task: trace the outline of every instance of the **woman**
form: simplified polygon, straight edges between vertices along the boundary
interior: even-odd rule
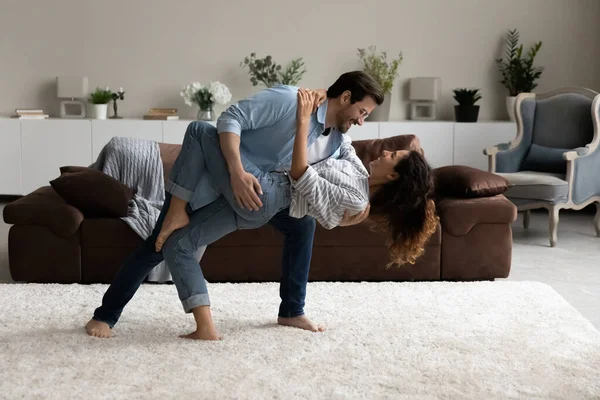
[[[290,208],[290,215],[300,218],[307,214],[317,219],[321,225],[328,229],[338,226],[346,210],[352,215],[359,213],[370,204],[371,219],[376,228],[386,231],[388,237],[387,244],[391,258],[389,265],[398,264],[414,263],[424,250],[425,243],[435,231],[439,220],[435,211],[435,202],[428,197],[433,191],[434,183],[432,170],[424,158],[420,149],[410,150],[386,151],[377,159],[369,163],[369,174],[361,163],[354,163],[347,160],[329,159],[310,167],[307,162],[307,139],[311,113],[312,97],[305,89],[299,89],[298,96],[297,130],[290,174],[292,182],[292,202]]]
[[[331,158],[310,166],[307,161],[308,134],[311,116],[315,108],[313,95],[305,89],[298,89],[297,132],[295,137],[291,168],[288,178],[291,184],[290,216],[298,218],[308,215],[313,216],[325,229],[331,229],[339,225],[346,212],[353,216],[371,207],[371,219],[375,226],[388,232],[387,244],[391,257],[390,265],[412,263],[423,253],[424,244],[436,229],[438,222],[433,201],[428,197],[434,188],[432,170],[418,150],[389,152],[385,151],[380,157],[369,164],[370,174],[360,162]],[[186,211],[187,202],[174,194],[156,243],[156,250],[160,251],[166,240],[173,231],[187,225],[190,221]],[[205,135],[193,139],[198,140],[207,172],[211,174],[211,168],[226,168],[218,143],[218,139]],[[289,185],[279,185],[272,182],[281,182],[281,173],[260,173],[257,178],[272,198],[285,199],[290,189]],[[177,181],[177,176],[172,176],[172,180]],[[351,140],[346,135],[343,140]]]

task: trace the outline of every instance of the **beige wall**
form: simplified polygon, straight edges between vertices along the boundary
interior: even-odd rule
[[[294,57],[304,57],[308,70],[301,84],[310,87],[326,87],[344,71],[359,68],[356,49],[374,44],[392,54],[403,51],[404,59],[392,98],[391,120],[407,119],[407,105],[403,87],[407,79],[414,76],[440,76],[442,81],[441,119],[453,119],[451,88],[466,86],[482,88],[481,120],[505,119],[504,97],[507,92],[497,83],[499,77],[494,60],[500,53],[505,31],[517,27],[526,46],[536,40],[545,41],[536,64],[547,67],[537,91],[568,85],[586,86],[600,91],[600,0],[375,0],[368,6],[365,0],[305,0],[301,1],[259,0],[241,5],[242,1],[186,0],[105,0],[101,2],[76,0],[34,1],[1,0],[0,11],[0,114],[11,114],[15,108],[42,107],[52,115],[58,112],[54,81],[56,75],[84,74],[89,77],[91,86],[126,87],[126,99],[120,106],[120,113],[127,117],[139,117],[151,107],[178,107],[183,118],[194,118],[195,111],[185,105],[179,95],[180,89],[190,81],[220,80],[231,88],[235,101],[258,90],[250,85],[247,73],[238,64],[248,53],[272,54],[278,63],[286,63]]]

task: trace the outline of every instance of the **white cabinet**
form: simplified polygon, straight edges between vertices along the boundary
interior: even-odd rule
[[[517,129],[516,123],[512,122],[483,122],[479,123],[458,123],[454,124],[454,165],[464,165],[488,171],[488,157],[483,154],[483,150],[500,143],[505,143],[512,140],[516,137]]]
[[[19,120],[13,119],[0,119],[0,195],[20,195],[22,192],[21,169],[21,125]]]
[[[54,179],[60,175],[59,167],[67,165],[87,166],[92,163],[92,152],[91,125],[89,120],[21,120],[21,130],[22,152],[21,157],[22,163],[22,194],[27,194],[40,187],[49,185],[49,181]]]
[[[106,120],[92,120],[92,158],[95,160],[103,147],[114,137],[128,137],[144,139],[160,142],[163,136],[162,129],[162,121],[148,120],[137,120],[133,119],[115,120],[108,119]]]
[[[0,119],[0,195],[24,195],[42,186],[48,185],[49,181],[59,176],[59,167],[66,165],[88,166],[95,161],[101,149],[113,137],[132,137],[181,145],[187,128],[194,120],[178,120],[170,121],[137,119],[105,120],[50,119],[44,120],[30,120]],[[427,159],[433,168],[448,165],[464,165],[487,170],[487,159],[483,154],[483,149],[499,143],[512,140],[516,135],[516,124],[512,122],[457,123],[450,121],[399,121],[395,122],[366,122],[361,126],[353,126],[347,133],[354,141],[384,138],[405,134],[414,134],[419,138]],[[209,123],[215,126],[215,121]]]
[[[379,139],[379,128],[380,124],[376,122],[366,122],[361,126],[357,125],[350,128],[347,133],[352,139],[354,141],[362,140]]]
[[[391,122],[381,123],[379,129],[379,136],[381,139],[399,135],[410,134],[417,136],[424,151],[425,156],[430,165],[434,168],[453,164],[454,144],[453,136],[454,124],[451,122],[421,122],[409,121],[407,122]]]
[[[174,121],[163,121],[163,137],[162,141],[165,143],[176,144],[182,144],[187,129],[192,120],[178,120]],[[215,126],[216,122],[211,122],[212,125]]]

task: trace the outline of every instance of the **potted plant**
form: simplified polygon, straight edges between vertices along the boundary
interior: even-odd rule
[[[198,82],[194,82],[187,85],[180,93],[185,102],[188,106],[197,105],[199,108],[197,115],[197,119],[200,120],[211,121],[215,119],[214,108],[215,103],[223,105],[228,103],[231,99],[232,95],[227,86],[218,81],[214,82],[211,81],[207,87]]]
[[[103,89],[97,87],[94,92],[90,93],[89,100],[90,105],[89,112],[91,119],[107,119],[107,114],[108,104],[112,98],[112,93],[109,88]]]
[[[477,122],[480,105],[475,105],[475,103],[482,98],[479,93],[479,89],[471,89],[462,88],[453,90],[454,98],[458,103],[455,107],[455,116],[457,122]]]
[[[282,66],[274,61],[271,55],[261,58],[257,58],[254,51],[239,64],[243,67],[248,67],[251,84],[256,87],[259,83],[267,87],[272,87],[279,84],[296,86],[300,81],[306,70],[304,63],[302,58],[298,58],[291,61],[290,65],[284,70]]]
[[[517,29],[509,30],[505,42],[506,47],[505,50],[506,61],[501,58],[496,59],[497,66],[503,78],[500,82],[508,89],[509,93],[506,99],[506,107],[511,121],[515,121],[515,101],[518,94],[532,92],[537,86],[536,81],[540,78],[543,71],[543,67],[533,67],[534,60],[542,45],[541,41],[534,43],[530,48],[526,56],[523,56],[523,44],[519,45],[519,34]]]
[[[402,52],[400,52],[398,58],[390,60],[387,57],[387,52],[382,52],[376,55],[376,46],[368,46],[369,53],[364,49],[358,49],[358,54],[359,58],[363,64],[363,71],[372,76],[380,84],[385,96],[385,100],[383,104],[376,108],[370,115],[368,119],[371,121],[387,121],[389,118],[391,99],[391,95],[395,80],[398,76],[398,70],[403,58]]]

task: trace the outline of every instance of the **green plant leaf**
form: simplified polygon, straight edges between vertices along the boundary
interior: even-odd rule
[[[390,94],[394,84],[394,82],[398,75],[398,70],[403,58],[402,52],[399,53],[398,58],[389,61],[388,58],[387,52],[376,53],[376,46],[373,45],[368,48],[369,52],[361,48],[357,49],[359,58],[363,64],[363,71],[369,74],[378,82],[385,94]]]
[[[112,93],[110,90],[102,89],[98,87],[97,87],[94,92],[90,93],[89,98],[89,102],[93,104],[105,104],[109,103],[112,98]]]
[[[499,82],[508,89],[510,96],[515,96],[524,92],[531,92],[537,85],[536,81],[540,79],[543,68],[533,66],[534,60],[542,45],[541,41],[534,43],[527,52],[527,56],[523,59],[523,52],[524,48],[522,44],[519,44],[519,33],[515,28],[508,31],[505,41],[505,52],[504,50],[505,59],[500,58],[496,59],[497,68],[503,78]]]
[[[453,97],[458,103],[460,105],[472,106],[473,105],[482,98],[481,94],[479,92],[480,89],[473,89],[459,88],[453,90]]]
[[[282,66],[274,61],[272,56],[268,55],[263,58],[256,58],[256,53],[251,53],[250,57],[245,57],[243,66],[247,66],[249,71],[250,79],[251,83],[256,86],[260,83],[267,87],[271,87],[280,84],[293,85],[297,85],[306,71],[304,67],[304,63],[301,58],[293,60],[289,66],[284,70]]]

